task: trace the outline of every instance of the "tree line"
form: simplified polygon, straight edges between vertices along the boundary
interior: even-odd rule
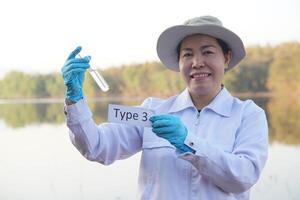
[[[227,88],[232,92],[241,94],[246,93],[261,93],[272,94],[270,98],[259,98],[253,100],[266,110],[269,123],[270,139],[287,143],[300,144],[300,123],[297,122],[300,117],[300,86],[299,82],[300,78],[300,43],[294,42],[278,44],[277,46],[253,46],[247,48],[247,57],[239,64],[240,66],[226,72],[224,83]],[[131,98],[151,96],[163,97],[173,95],[184,89],[185,85],[181,78],[179,73],[173,72],[163,67],[161,63],[157,62],[149,62],[133,65],[125,65],[113,68],[109,68],[101,72],[109,84],[111,89],[108,93],[102,93],[89,74],[87,74],[84,86],[84,90],[88,99],[95,97],[126,97]],[[63,98],[65,91],[63,80],[59,72],[45,75],[37,74],[26,74],[22,72],[12,71],[5,76],[0,81],[0,98]],[[0,104],[0,119],[3,118],[6,123],[14,127],[21,127],[28,124],[41,122],[60,123],[64,122],[64,116],[62,110],[62,103],[58,104],[50,104],[45,106],[40,104]],[[109,101],[99,103],[89,101],[90,106],[93,111],[96,122],[101,122],[106,120],[105,114]],[[135,104],[131,101],[125,103],[126,105]]]
[[[247,56],[239,65],[232,70],[226,72],[224,83],[229,90],[235,93],[245,93],[249,92],[256,93],[258,92],[262,93],[271,92],[282,93],[293,92],[293,94],[299,93],[300,89],[298,82],[300,74],[300,69],[298,60],[300,59],[300,44],[296,42],[291,43],[285,43],[275,46],[253,46],[247,48]],[[85,78],[84,89],[86,96],[90,98],[96,97],[119,96],[123,97],[168,96],[173,95],[184,89],[185,85],[179,74],[166,69],[160,62],[148,62],[144,63],[127,65],[106,69],[101,72],[109,84],[111,89],[108,93],[102,93],[87,72]],[[65,89],[60,72],[49,74],[28,74],[17,71],[11,71],[0,80],[0,98],[51,98],[64,97]]]

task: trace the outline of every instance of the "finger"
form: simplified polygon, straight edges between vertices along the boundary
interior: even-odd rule
[[[61,73],[64,75],[71,73],[78,72],[86,71],[88,67],[84,67],[80,66],[78,67],[69,68],[63,69],[65,70]]]
[[[158,120],[171,119],[175,118],[175,116],[171,115],[155,115],[151,117],[150,116],[150,121],[153,122]]]
[[[89,61],[91,61],[86,58],[75,58],[67,60],[65,64],[63,65],[65,66],[75,63],[89,63]]]
[[[167,118],[166,120],[164,119],[160,120],[158,120],[153,122],[152,125],[153,128],[157,128],[161,127],[172,126],[173,123],[169,120]]]
[[[82,47],[81,46],[77,46],[79,47],[76,47],[76,49],[72,51],[67,60],[77,57],[75,56],[81,51]]]
[[[174,127],[160,127],[158,128],[153,128],[152,131],[157,134],[164,134],[165,135],[170,134],[174,132]]]
[[[84,74],[86,70],[82,69],[76,69],[71,71],[70,71],[67,73],[66,73],[63,75],[67,81],[68,81],[74,78],[79,76],[81,74],[85,75]]]
[[[68,73],[68,72],[73,70],[74,69],[83,69],[85,70],[89,68],[89,64],[71,64],[73,65],[66,66],[61,69],[62,74],[64,74]]]
[[[91,56],[86,56],[82,59],[85,59],[88,63],[91,59]]]
[[[78,68],[74,69],[73,69],[67,72],[66,75],[70,73],[81,73],[86,71],[86,69]]]
[[[62,73],[64,74],[68,73],[73,70],[76,69],[81,69],[85,70],[89,68],[91,66],[87,63],[82,63],[78,64],[74,64],[68,65],[62,68]]]

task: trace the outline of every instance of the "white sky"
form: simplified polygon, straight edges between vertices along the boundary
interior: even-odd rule
[[[226,27],[237,33],[243,40],[246,45],[259,44],[276,44],[287,41],[300,41],[300,1],[296,0],[211,0],[207,1],[195,0],[110,0],[103,1],[96,0],[0,0],[0,77],[11,70],[18,70],[28,72],[48,73],[55,71],[59,71],[68,55],[77,45],[81,45],[83,49],[82,57],[87,54],[92,55],[92,64],[101,68],[126,64],[157,60],[156,49],[156,42],[160,33],[167,27],[180,24],[192,17],[204,15],[212,15],[218,17]]]

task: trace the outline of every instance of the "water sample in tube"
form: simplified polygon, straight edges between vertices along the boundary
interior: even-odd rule
[[[99,87],[103,92],[107,92],[109,89],[109,87],[107,83],[100,73],[97,70],[97,69],[91,66],[90,67],[88,70],[90,74]],[[80,54],[78,54],[79,58],[82,58]]]
[[[89,72],[97,84],[103,92],[107,92],[109,89],[109,87],[106,81],[105,80],[97,70],[91,66],[90,65]]]

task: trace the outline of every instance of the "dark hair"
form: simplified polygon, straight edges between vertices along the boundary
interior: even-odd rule
[[[226,44],[223,40],[216,38],[217,41],[221,48],[224,55],[228,54],[230,50],[229,45],[228,47],[227,42]]]
[[[228,54],[230,50],[231,50],[227,44],[228,43],[226,43],[222,40],[218,38],[216,38],[217,42],[221,48],[224,55]],[[180,51],[182,40],[177,47],[177,51],[178,59],[179,60]]]

